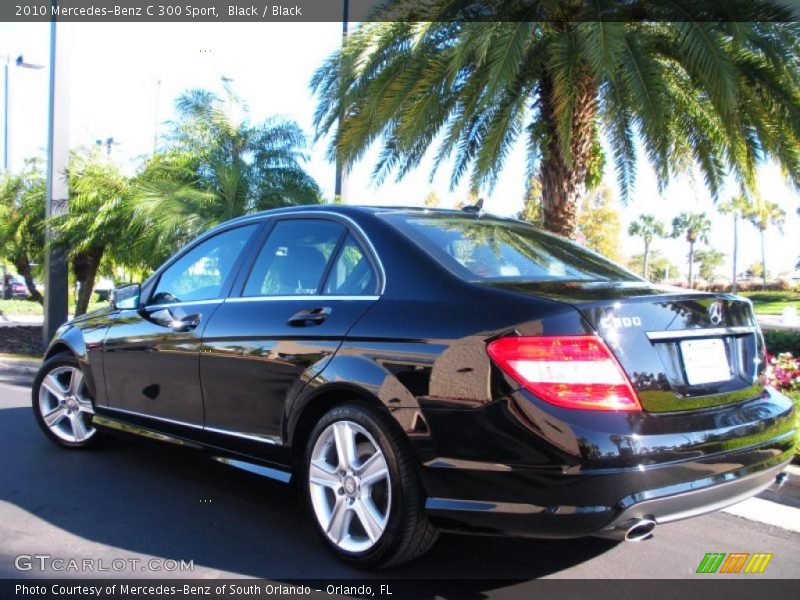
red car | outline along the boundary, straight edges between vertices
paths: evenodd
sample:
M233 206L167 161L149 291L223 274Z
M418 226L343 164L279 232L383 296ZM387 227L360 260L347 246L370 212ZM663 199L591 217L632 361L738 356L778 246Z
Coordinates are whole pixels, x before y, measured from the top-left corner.
M21 280L13 280L10 285L11 289L11 296L14 298L23 298L28 297L29 291L25 283Z

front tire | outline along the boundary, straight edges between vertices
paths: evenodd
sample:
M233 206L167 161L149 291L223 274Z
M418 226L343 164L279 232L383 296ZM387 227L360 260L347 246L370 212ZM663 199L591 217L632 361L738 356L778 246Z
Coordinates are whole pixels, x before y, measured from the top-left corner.
M424 514L424 499L413 455L407 441L388 415L374 408L353 403L334 407L318 422L309 436L305 455L303 488L309 510L327 546L341 559L355 566L365 568L385 567L409 561L425 553L436 541L438 533Z
M77 359L71 353L60 353L46 360L35 377L32 392L32 408L38 424L49 439L60 446L73 449L89 448L97 443L97 432L92 423L94 413L93 402Z

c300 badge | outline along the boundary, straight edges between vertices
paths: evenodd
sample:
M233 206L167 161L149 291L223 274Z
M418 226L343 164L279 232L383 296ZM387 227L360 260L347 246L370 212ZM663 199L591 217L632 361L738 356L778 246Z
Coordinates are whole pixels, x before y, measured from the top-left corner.
M618 317L611 315L607 315L600 320L600 326L605 329L615 329L631 327L639 327L643 324L641 318L636 316L628 317Z

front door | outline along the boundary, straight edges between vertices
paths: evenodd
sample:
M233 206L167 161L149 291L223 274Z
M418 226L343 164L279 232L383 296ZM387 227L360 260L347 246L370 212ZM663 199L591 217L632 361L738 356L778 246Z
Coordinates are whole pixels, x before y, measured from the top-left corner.
M201 336L212 314L217 310L230 289L246 245L259 225L252 224L229 229L200 241L172 260L158 276L154 284L146 286L139 308L119 311L107 332L104 350L104 372L110 408L201 427L203 423L203 405L199 377L199 353Z
M243 272L230 297L217 309L204 333L200 365L206 415L206 429L234 437L280 444L282 420L287 399L294 396L338 348L347 332L359 317L378 299L379 283L377 266L364 250L363 241L344 223L331 218L287 217L276 221L263 246L247 272Z

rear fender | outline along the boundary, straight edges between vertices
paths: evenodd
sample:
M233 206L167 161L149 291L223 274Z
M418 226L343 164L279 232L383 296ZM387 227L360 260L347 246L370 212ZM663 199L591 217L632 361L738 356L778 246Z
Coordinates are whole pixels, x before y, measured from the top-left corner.
M382 406L391 414L405 432L411 436L414 432L428 431L416 397L390 371L379 364L363 356L340 354L336 354L321 372L303 388L299 395L287 403L284 418L284 437L289 445L293 445L296 430L301 417L308 408L319 402L332 406L342 399L355 398ZM328 409L322 408L321 413Z

